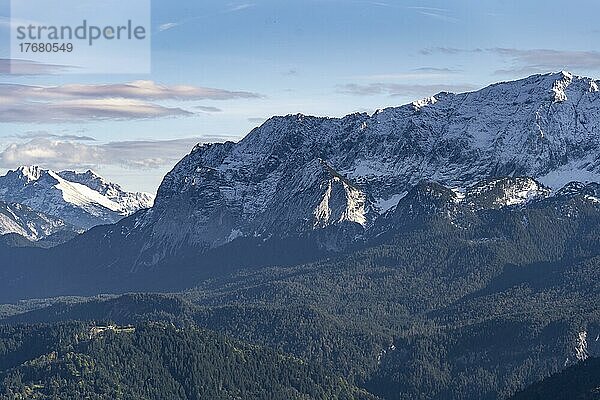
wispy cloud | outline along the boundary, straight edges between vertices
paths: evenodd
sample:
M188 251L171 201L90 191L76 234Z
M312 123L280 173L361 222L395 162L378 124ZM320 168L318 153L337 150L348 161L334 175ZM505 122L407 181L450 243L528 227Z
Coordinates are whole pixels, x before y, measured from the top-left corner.
M167 22L169 23L164 23L160 25L158 29L160 33L161 32L166 31L170 29L174 28L180 25L180 23L174 22Z
M213 113L218 112L222 112L222 109L216 107L210 106L206 106L198 105L194 107L194 108L203 112Z
M507 59L511 65L507 68L496 71L497 74L515 74L540 73L565 69L584 70L600 70L600 52L596 51L571 51L540 49L524 50L509 48L495 48L487 50L493 53Z
M448 9L444 8L435 7L419 6L407 6L388 2L374 1L365 1L364 3L368 4L371 6L375 6L388 8L402 10L408 10L416 13L419 15L430 18L439 20L444 22L455 23L459 22L460 20L452 15L452 11Z
M411 71L427 73L432 73L437 74L435 73L444 74L453 74L461 72L461 70L459 69L446 68L434 67L422 67L418 68L415 68Z
M376 83L364 84L348 83L350 84L339 85L337 88L338 93L361 96L388 95L393 97L404 96L416 97L421 96L427 96L442 92L449 92L458 93L477 89L476 86L468 84L410 84L388 83Z
M59 134L41 130L42 131L30 131L14 135L14 137L21 139L36 139L40 138L51 139L67 140L76 141L96 141L96 139L92 137L83 135L67 134Z
M373 1L369 1L368 4L381 7L391 7L391 5L389 3Z
M33 102L28 102L8 104L0 104L0 122L50 123L83 122L90 120L117 120L144 119L193 115L193 113L177 107L169 107L137 100L127 99L79 99L77 100L53 101L45 103Z
M179 100L177 101L206 100L254 99L263 97L256 93L183 85L170 86L160 85L152 81L136 81L130 83L101 85L83 84L67 84L59 86L40 86L9 84L0 84L0 122L38 122L43 123L114 119L120 120L131 119L142 119L194 115L191 111L178 107L167 106L156 103L156 101Z
M242 11L256 6L256 3L243 3L239 4L233 3L226 6L227 7L219 11L202 15L197 15L193 16L177 21L171 21L163 23L159 25L155 34L159 34L166 31L186 25L192 22L196 22L203 19L215 17L221 15Z
M387 73L355 76L350 79L377 81L384 81L395 80L393 81L406 80L430 79L447 77L460 71L454 70L447 68L424 67L413 69L407 72Z
M27 26L32 24L35 25L39 25L42 23L39 21L30 20L26 19L12 18L8 16L0 16L0 28L4 29L8 29L15 28L19 26Z
M423 11L434 12L445 13L449 12L449 10L444 8L435 7L417 6L409 6L406 8L414 10Z
M234 5L236 4L230 5L230 6L227 11L230 12L235 12L244 10L255 6L255 4L253 3L242 3L244 4L240 4Z
M422 49L418 52L422 55L427 55L440 54L452 55L459 54L467 52L482 52L482 49L474 49L470 50L457 48L447 47L431 47L429 48Z
M267 120L267 118L261 117L251 117L247 119L249 122L254 123L261 124Z
M70 72L78 68L77 67L65 65L51 64L42 63L23 59L8 59L0 58L0 75L51 75L60 74Z
M0 154L0 167L7 168L13 168L23 164L39 165L50 168L62 169L69 168L91 168L99 166L117 166L129 168L137 168L150 169L173 164L179 160L193 148L198 142L217 141L223 141L221 137L205 137L201 138L189 138L157 141L153 140L142 140L118 141L102 144L93 144L67 140L53 140L46 138L36 138L23 143L10 143Z
M472 54L485 54L494 55L502 58L507 65L505 68L498 69L495 73L502 75L517 75L543 73L560 70L581 70L596 71L600 70L600 52L596 51L587 51L543 49L489 48L484 48L466 49L447 47L426 48L419 52L423 55L442 54L449 55Z
M40 100L52 98L122 98L142 100L224 100L244 98L261 98L261 94L243 91L231 91L222 89L184 85L167 86L158 84L152 81L144 80L139 80L128 83L99 85L91 84L67 84L59 86L39 86L8 84L0 84L0 94L6 96L19 96Z
M417 11L417 13L423 16L439 20L445 22L454 23L458 23L460 19L448 15L448 10L434 8L420 7L408 7Z

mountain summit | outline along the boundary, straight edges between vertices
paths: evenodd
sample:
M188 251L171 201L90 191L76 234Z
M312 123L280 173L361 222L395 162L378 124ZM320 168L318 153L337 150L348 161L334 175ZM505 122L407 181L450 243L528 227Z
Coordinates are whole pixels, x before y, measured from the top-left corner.
M151 207L153 200L153 196L146 193L132 193L124 191L119 185L109 182L91 171L80 173L72 171L57 172L34 166L25 166L12 170L0 178L0 200L8 202L24 204L34 210L50 216L57 217L78 228L87 229L96 225L114 223L125 216L129 215L140 209Z

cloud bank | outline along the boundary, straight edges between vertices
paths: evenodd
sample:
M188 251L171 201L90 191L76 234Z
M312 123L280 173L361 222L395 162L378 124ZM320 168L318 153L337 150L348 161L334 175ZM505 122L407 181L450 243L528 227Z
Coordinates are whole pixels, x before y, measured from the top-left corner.
M156 102L163 101L222 100L263 98L260 94L243 91L232 91L223 89L184 85L165 86L151 81L141 80L128 83L98 85L90 84L68 84L57 86L41 86L14 84L0 84L0 122L23 122L46 123L79 122L91 120L102 120L113 119L118 120L172 117L193 115L195 113L180 107L166 106ZM211 107L213 111L218 109Z
M384 95L388 95L393 97L406 96L415 97L432 95L441 92L449 92L458 93L477 89L477 87L469 84L460 84L456 85L446 84L408 84L386 83L376 83L364 84L348 83L350 84L339 85L337 88L338 93L361 96Z
M0 58L0 75L15 75L19 76L28 75L54 75L69 72L75 70L75 67L66 65L48 64L22 59L10 59ZM12 73L10 69L18 71L20 72L18 74Z
M544 73L562 70L573 70L596 71L600 70L600 51L594 51L562 50L548 49L528 49L506 48L494 47L496 48L484 48L466 49L447 47L437 47L420 50L421 55L443 54L448 55L473 54L486 54L498 56L508 65L504 68L496 70L495 73L499 75L520 75Z
M48 138L41 135L23 143L11 143L0 152L0 167L7 168L13 168L23 165L39 165L54 169L93 168L99 166L115 166L139 169L151 169L174 164L190 151L198 142L215 141L222 141L221 137L188 138L168 140L141 140L117 141L101 144L96 144L87 140L80 141Z

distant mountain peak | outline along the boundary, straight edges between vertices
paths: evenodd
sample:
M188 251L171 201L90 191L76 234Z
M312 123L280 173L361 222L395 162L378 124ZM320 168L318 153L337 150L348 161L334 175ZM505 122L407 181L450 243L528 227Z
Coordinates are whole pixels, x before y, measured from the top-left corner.
M91 170L80 173L73 171L65 171L57 172L37 166L24 166L8 172L5 176L0 177L0 200L24 204L39 212L62 219L76 227L85 229L101 224L113 223L124 217L142 208L149 208L153 202L153 196L145 193L132 193L124 191L119 185L109 182Z
M31 181L35 181L39 179L42 175L46 171L38 166L22 166L17 168L14 172L20 175L24 180Z

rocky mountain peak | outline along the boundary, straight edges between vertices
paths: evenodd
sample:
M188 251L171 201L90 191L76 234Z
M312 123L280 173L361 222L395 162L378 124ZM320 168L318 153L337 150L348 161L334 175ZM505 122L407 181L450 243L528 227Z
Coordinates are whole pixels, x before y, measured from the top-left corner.
M150 207L153 202L153 196L145 193L130 193L122 190L120 186L106 180L90 170L82 173L71 171L65 171L57 172L36 166L25 166L10 171L4 176L0 177L0 200L24 204L38 212L62 219L67 223L76 227L86 229L96 225L116 222L120 219L142 208Z
M42 175L46 171L37 166L22 166L13 171L12 171L15 177L29 182L38 180Z

